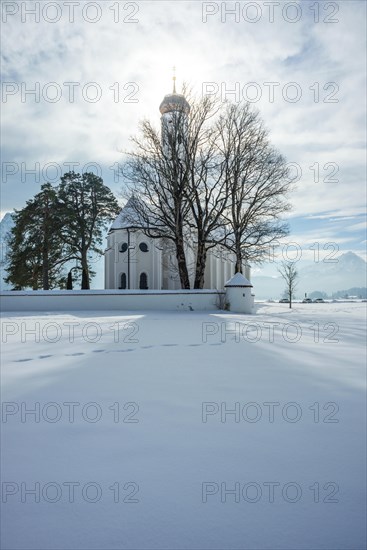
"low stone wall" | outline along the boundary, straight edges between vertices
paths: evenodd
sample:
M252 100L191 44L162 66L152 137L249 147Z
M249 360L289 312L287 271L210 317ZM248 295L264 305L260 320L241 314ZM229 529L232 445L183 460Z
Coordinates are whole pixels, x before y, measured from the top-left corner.
M58 311L137 311L152 310L195 311L214 310L218 309L219 299L226 293L209 290L166 291L150 290L145 291L127 290L78 290L66 291L4 291L0 293L0 310L6 312L25 312L30 311L34 312L45 311L49 312Z

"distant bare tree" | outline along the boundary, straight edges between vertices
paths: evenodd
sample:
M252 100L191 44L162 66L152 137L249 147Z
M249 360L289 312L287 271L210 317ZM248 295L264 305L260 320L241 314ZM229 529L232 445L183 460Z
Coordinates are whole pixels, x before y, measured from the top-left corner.
M285 262L283 261L278 269L278 271L286 283L287 292L289 299L289 308L293 307L292 306L292 300L295 290L297 286L298 273L297 271L295 262Z

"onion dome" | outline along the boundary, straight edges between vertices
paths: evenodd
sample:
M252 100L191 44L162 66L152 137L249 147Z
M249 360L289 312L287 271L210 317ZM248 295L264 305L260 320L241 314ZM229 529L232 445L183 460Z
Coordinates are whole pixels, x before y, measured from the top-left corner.
M190 110L190 106L183 94L176 94L176 77L174 73L173 80L173 92L166 95L161 103L159 108L162 115L166 113L177 111L184 111L187 115Z
M187 115L190 110L190 106L186 99L183 95L174 93L166 95L161 103L159 108L162 115L169 112L178 111L184 111Z
M169 94L164 97L162 102L159 107L159 109L162 115L166 113L170 113L173 111L183 111L188 114L190 110L190 106L186 100L185 96L178 94Z

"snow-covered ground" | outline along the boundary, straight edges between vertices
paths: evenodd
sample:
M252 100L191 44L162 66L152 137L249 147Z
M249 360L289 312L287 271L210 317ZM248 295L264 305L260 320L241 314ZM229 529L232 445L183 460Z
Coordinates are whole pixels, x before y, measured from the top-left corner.
M3 314L2 323L2 548L7 549L344 549L365 549L365 317L366 303L295 304L291 312L286 304L257 304L257 315L248 316L219 312L154 312L117 315L106 313Z

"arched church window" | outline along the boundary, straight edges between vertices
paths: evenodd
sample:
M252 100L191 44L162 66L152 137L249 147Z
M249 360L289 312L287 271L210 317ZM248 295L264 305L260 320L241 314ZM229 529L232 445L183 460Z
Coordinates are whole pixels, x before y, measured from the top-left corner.
M144 272L140 274L140 279L139 288L144 290L148 289L148 278L146 273Z
M126 273L122 273L121 276L121 282L120 289L126 289L127 283L126 277Z
M126 252L128 248L128 244L126 242L121 244L120 252L122 253Z
M149 251L147 243L143 242L139 244L139 249L143 252L147 252Z

